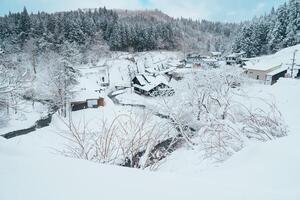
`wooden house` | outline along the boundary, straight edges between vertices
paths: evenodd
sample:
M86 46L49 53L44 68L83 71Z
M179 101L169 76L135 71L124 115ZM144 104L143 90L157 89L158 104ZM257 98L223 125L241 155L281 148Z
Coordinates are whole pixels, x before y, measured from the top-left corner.
M132 81L134 90L137 94L142 94L148 96L170 96L174 94L175 92L167 83L166 79L162 76L158 76L156 77L143 74L140 74L135 77L134 77Z

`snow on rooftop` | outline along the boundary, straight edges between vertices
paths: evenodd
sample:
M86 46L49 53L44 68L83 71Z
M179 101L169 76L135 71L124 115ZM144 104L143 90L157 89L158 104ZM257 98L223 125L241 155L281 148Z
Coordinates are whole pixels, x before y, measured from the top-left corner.
M292 47L286 48L272 55L270 55L258 57L251 59L247 62L246 63L245 69L259 70L266 71L278 66L283 65L291 64L292 62L293 54L295 50L298 50L299 52L297 53L296 54L296 63L300 64L300 49L300 45L297 45Z
M218 60L214 58L204 58L203 61L206 62L218 62Z
M178 60L169 60L167 63L167 65L174 67L180 66L182 63Z
M233 53L226 56L227 57L237 57L242 55L246 53L245 52L242 52L238 53Z
M288 66L287 65L283 65L277 69L274 70L266 74L272 76L282 72L288 69Z
M223 54L221 52L217 52L215 51L214 53L214 51L210 53L214 56L219 56Z
M136 77L142 86L143 86L147 84L148 84L147 78L146 80L145 77L143 75L139 74L140 75L136 75Z
M72 97L72 101L86 101L88 99L98 99L103 96L101 93L89 90L82 90L84 91L80 91L76 92L76 95L75 95L73 99Z
M134 84L134 88L135 87L142 89L146 91L149 91L155 87L161 84L163 84L168 85L167 81L165 77L161 75L157 76L156 77L144 74L141 74L136 76L141 84L142 84L141 86L136 84Z

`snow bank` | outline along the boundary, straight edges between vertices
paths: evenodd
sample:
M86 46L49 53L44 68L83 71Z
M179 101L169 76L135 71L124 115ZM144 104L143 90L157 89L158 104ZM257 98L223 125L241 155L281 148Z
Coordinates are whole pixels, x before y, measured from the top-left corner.
M0 185L1 191L0 200L17 200L21 199L40 200L64 200L68 199L77 200L87 199L91 200L102 199L118 200L123 199L143 199L147 200L160 199L211 199L238 200L242 199L249 200L279 200L283 199L296 200L300 198L300 176L298 170L300 166L300 151L298 147L299 137L291 137L264 144L252 146L235 155L230 161L221 167L201 173L189 175L182 175L158 172L154 173L132 169L101 165L79 160L48 156L35 156L24 153L22 147L9 144L5 139L0 139ZM182 167L189 163L180 163Z
M288 48L286 48L274 54L270 55L253 58L248 62L247 62L245 67L246 69L261 70L268 70L271 68L282 65L286 66L292 64L293 55L296 49L299 52L297 53L296 54L296 61L300 62L300 45L296 45Z

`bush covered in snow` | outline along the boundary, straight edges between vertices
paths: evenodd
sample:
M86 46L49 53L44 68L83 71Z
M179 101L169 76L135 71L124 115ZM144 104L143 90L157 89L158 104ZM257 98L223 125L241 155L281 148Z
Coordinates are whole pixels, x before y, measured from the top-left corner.
M287 135L287 130L281 114L275 104L270 103L260 99L262 106L253 108L245 103L248 97L241 97L240 101L236 100L235 96L241 96L242 92L242 88L249 80L244 76L242 68L222 67L217 69L207 70L204 72L195 74L195 79L190 90L190 94L184 101L180 100L173 103L175 108L171 109L168 106L169 113L176 125L180 124L183 126L196 128L192 135L190 129L180 129L181 133L186 139L190 147L199 149L205 157L213 158L217 160L222 161L229 157L235 152L243 148L247 139L255 139L261 141L266 141Z
M120 165L137 168L146 168L150 163L154 165L153 160L158 152L155 151L155 146L161 141L165 139L171 128L160 122L155 122L152 118L153 114L144 112L143 113L127 114L121 114L109 120L105 120L101 121L97 130L92 131L89 129L88 122L84 122L81 124L75 124L71 121L65 121L65 124L69 130L61 132L61 136L67 140L66 148L61 152L66 156L79 158L93 161L101 163Z

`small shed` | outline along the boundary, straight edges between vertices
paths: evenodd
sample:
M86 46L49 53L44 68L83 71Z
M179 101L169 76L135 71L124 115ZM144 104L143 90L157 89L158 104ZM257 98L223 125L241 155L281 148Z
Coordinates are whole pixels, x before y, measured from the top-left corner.
M91 91L81 90L83 91L77 91L76 94L77 94L72 100L71 105L71 109L72 111L76 111L85 109L90 108L95 108L102 107L105 105L104 98L100 96L99 92Z
M74 111L82 110L87 108L87 102L85 101L73 101L75 102L71 102L71 110Z

